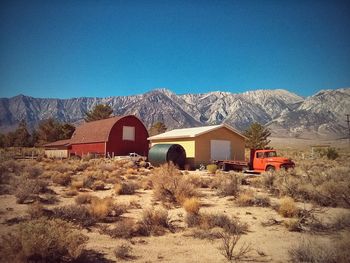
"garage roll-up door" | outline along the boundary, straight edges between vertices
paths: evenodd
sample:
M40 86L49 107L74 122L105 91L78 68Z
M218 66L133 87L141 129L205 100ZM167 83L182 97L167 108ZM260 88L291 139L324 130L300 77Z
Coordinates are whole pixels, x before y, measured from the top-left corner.
M214 160L224 160L231 159L231 142L226 140L211 140L211 159Z

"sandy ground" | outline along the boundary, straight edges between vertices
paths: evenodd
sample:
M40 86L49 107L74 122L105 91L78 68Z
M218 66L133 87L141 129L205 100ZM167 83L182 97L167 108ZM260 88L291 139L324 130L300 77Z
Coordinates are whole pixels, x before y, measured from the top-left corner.
M178 222L179 230L174 233L167 232L164 236L136 237L129 240L121 239L114 239L107 235L101 234L94 228L90 231L85 230L81 231L89 237L87 247L103 254L106 259L116 263L116 259L113 252L117 245L127 242L133 245L132 262L228 262L218 249L221 244L221 239L212 240L195 238L191 236L193 228L187 228L184 222L186 213L182 207L176 207L169 210L170 217ZM288 249L302 240L311 238L323 241L325 245L329 244L339 237L339 233L333 233L325 235L312 235L308 233L289 232L283 224L263 227L262 223L272 218L280 221L286 220L270 207L238 207L232 197L220 197L213 189L204 189L200 189L201 196L200 200L202 205L201 212L216 213L223 213L235 217L248 224L248 233L243 235L238 244L249 243L254 249L250 254L261 262L288 262ZM116 202L128 204L132 201L139 204L140 208L129 209L122 217L139 218L143 209L162 205L154 199L152 190L138 190L135 195L116 196L112 190L90 192L94 195L101 197L112 196ZM9 231L15 226L5 224L7 220L26 216L27 205L17 204L14 195L0 195L0 235ZM338 214L349 213L349 209L335 208L328 208L323 216L328 219ZM58 206L74 203L74 197L67 198L60 195ZM65 191L65 187L51 187L56 193L61 194ZM278 199L271 197L272 202L278 202ZM48 209L54 206L49 204ZM260 188L255 191L262 191ZM207 176L204 172L203 176Z

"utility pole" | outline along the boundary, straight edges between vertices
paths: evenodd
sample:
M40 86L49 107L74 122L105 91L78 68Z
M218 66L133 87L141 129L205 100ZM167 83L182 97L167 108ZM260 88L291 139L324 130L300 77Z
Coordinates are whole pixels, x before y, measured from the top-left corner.
M350 115L348 114L346 114L347 118L348 132L349 146L350 144Z

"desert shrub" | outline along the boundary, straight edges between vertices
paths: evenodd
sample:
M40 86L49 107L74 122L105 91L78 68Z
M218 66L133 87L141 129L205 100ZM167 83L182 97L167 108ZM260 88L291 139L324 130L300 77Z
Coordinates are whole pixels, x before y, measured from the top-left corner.
M195 227L200 225L201 219L201 215L199 214L191 213L187 213L185 218L185 222L188 226L189 227Z
M133 195L138 188L139 188L137 184L133 182L121 182L123 183L119 183L115 184L114 188L116 193L122 195Z
M6 160L8 161L4 161L1 165L0 172L2 173L6 172L13 173L16 175L20 175L20 174L23 170L24 165L22 164L24 163L20 163L14 160Z
M75 168L76 173L77 172L81 172L88 168L89 166L89 164L84 162L81 163L79 163Z
M126 260L127 259L132 258L132 254L131 256L132 251L132 247L128 243L124 243L122 244L117 246L117 247L114 251L114 253L117 259L122 259Z
M301 227L299 219L291 219L287 220L283 222L285 227L290 231L293 232L298 232L302 230Z
M71 182L71 175L68 173L56 173L54 174L53 174L51 178L53 182L53 183L58 184L64 186L68 186Z
M36 202L36 203L29 205L27 209L27 213L28 213L31 219L37 219L47 215L46 211L44 209L43 205L39 203Z
M84 227L88 227L94 225L97 221L98 220L94 217L92 215L87 207L82 205L68 205L59 207L53 209L53 216L57 218L63 219L70 222L78 224Z
M297 215L299 211L299 210L296 204L293 199L294 198L288 197L283 197L280 202L278 210L279 214L280 214L285 217L293 217Z
M221 175L216 178L215 179L211 187L217 189L218 193L223 196L237 196L239 192L240 182L240 178L235 174L223 174L225 175Z
M253 249L249 243L244 243L239 247L241 248L237 249L237 244L241 237L241 234L232 232L224 232L220 234L221 241L222 241L221 245L219 249L222 255L230 262L252 261L248 254L253 250Z
M112 198L105 198L101 199L97 197L96 197L91 200L90 211L91 215L99 220L101 220L107 217L112 210L114 205Z
M93 199L93 196L91 194L87 193L82 193L75 197L75 203L79 205L82 204L90 204L92 199Z
M24 173L26 173L27 177L33 179L39 177L43 172L43 171L40 167L34 166L25 166L23 170Z
M256 206L265 207L270 206L270 198L266 195L262 194L258 194L253 191L245 191L241 193L240 194L236 200L239 206Z
M173 226L168 215L168 211L163 209L157 209L159 210L151 209L147 209L143 211L142 219L138 222L138 231L137 229L138 234L144 235L146 236L153 235L157 236L162 235L165 233L166 229L173 230Z
M120 221L118 221L114 224L112 229L109 229L106 231L108 235L109 235L114 238L130 238L135 235L136 227L134 220L130 219L124 219Z
M295 199L299 199L307 201L311 201L322 206L337 206L350 207L350 182L348 179L348 175L350 172L350 167L341 167L339 166L333 167L326 162L328 161L323 161L323 163L318 163L307 165L303 165L297 169L290 171L276 171L276 180L274 180L274 185L276 192L280 195L286 195Z
M183 206L185 210L187 213L198 214L198 213L200 209L200 203L198 198L194 197L186 199L185 200L183 203Z
M242 223L237 219L228 217L227 215L223 214L194 214L188 213L186 216L185 221L189 227L193 227L197 226L202 229L208 230L217 227L221 228L227 232L234 233L239 233L241 234L246 232L248 228L247 224Z
M77 259L82 253L88 238L73 228L73 226L67 222L57 219L50 220L42 218L42 219L33 220L28 222L20 223L16 230L2 237L0 252L1 257L4 262L59 262Z
M22 176L14 183L15 187L15 195L17 199L17 203L21 204L29 200L37 200L38 198L38 194L41 193L45 193L47 190L47 182L37 179L30 179Z
M331 262L338 263L345 263L349 261L350 253L348 247L349 238L343 238L335 242L332 242L329 246L325 246L321 243L316 240L310 241L312 240L304 240L291 248L288 252L291 262L308 262L327 263Z
M89 188L91 189L96 179L93 175L90 174L86 176L83 180L83 187L85 188Z
M215 164L209 164L209 166L208 164L206 168L207 170L210 174L215 174L218 168L219 167Z
M320 153L321 157L327 156L326 157L330 160L334 160L338 158L339 156L339 155L336 149L332 147L330 147L325 150L320 151Z
M105 188L105 184L104 182L100 180L97 180L93 182L91 186L91 189L95 191L102 190L106 189Z
M118 217L126 211L126 207L124 205L116 204L111 197L106 197L102 199L97 197L94 197L91 201L91 203L89 207L89 210L92 216L98 221L113 221L117 220Z
M263 187L268 190L272 190L273 192L274 188L274 184L276 179L276 173L271 173L267 172L269 173L263 173L261 176Z
M152 177L152 182L154 189L154 193L155 197L165 203L176 203L181 204L185 199L198 195L193 184L192 184L183 177L180 172L175 165L171 164L165 164L160 167L155 169L154 169Z

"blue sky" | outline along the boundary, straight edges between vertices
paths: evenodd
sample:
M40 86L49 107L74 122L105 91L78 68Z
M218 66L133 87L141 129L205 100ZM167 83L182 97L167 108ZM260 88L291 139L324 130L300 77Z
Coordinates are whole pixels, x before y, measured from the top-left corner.
M0 6L0 97L9 97L22 94L38 97L54 97L65 98L85 96L100 97L139 94L157 88L167 88L179 94L188 93L199 93L219 90L237 93L249 90L283 88L304 96L312 95L319 90L350 87L350 1L311 1L250 0L244 1L190 1L142 0L124 1L66 1L32 1L2 0Z

